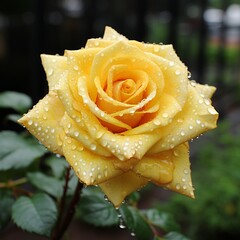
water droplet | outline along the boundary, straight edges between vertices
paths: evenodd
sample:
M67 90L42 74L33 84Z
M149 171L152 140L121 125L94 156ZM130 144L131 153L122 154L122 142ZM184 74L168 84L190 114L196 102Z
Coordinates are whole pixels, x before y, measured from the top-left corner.
M48 74L50 77L53 73L53 69L51 68L49 69L48 70Z
M154 119L153 122L155 125L160 125L161 123L160 119Z
M213 115L217 113L216 112L214 108L213 107L209 107L208 110L209 113Z
M172 61L170 61L169 64L170 67L174 66L174 62Z
M78 137L79 136L79 132L75 131L74 134L75 137Z
M178 151L176 150L173 151L174 156L178 157L179 155Z
M186 169L184 169L184 174L188 174L188 170Z
M197 124L201 124L201 122L198 118L196 121Z
M188 79L192 78L191 77L191 72L188 71Z
M119 226L121 229L125 229L126 227L123 221L122 217L120 217L119 220Z
M206 105L210 105L211 103L209 99L204 99L204 101Z
M73 69L77 71L79 68L76 64L73 68L75 68Z
M99 46L99 42L98 41L94 41L94 45L97 46Z
M185 134L184 130L183 132L182 130L180 133L181 136L184 136Z
M167 113L163 113L162 115L164 118L168 118L169 115Z
M30 119L28 122L29 125L32 125L33 123L34 122Z
M175 73L176 75L180 75L181 73L181 71L180 70L176 70Z
M160 48L160 46L156 45L155 44L153 48L155 53L159 52Z
M196 83L193 79L190 83L192 85L190 86L196 87L197 84Z
M181 188L180 184L176 184L176 189L179 190Z

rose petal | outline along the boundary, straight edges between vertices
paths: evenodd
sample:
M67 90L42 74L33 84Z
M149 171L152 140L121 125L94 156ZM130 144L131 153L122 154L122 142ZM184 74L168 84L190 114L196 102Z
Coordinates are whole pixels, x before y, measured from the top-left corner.
M64 137L63 149L64 155L66 159L72 167L82 183L83 182L88 185L95 185L108 180L109 179L122 174L121 170L115 168L111 158L107 158L94 153L89 151L78 141L70 137Z
M156 144L153 147L150 151L150 153L156 153L167 149L172 148L193 138L208 130L212 129L216 127L216 122L218 118L218 114L215 110L211 105L211 101L207 98L203 98L204 95L198 93L199 88L194 87L191 83L189 83L188 92L188 98L184 107L182 111L177 114L172 123L165 127L156 131L156 134L161 134L161 140ZM215 89L213 88L208 89L208 86L206 86L204 91L202 87L200 92L205 92L210 94Z
M188 143L185 143L180 145L173 149L173 158L172 158L174 166L173 179L170 183L166 184L158 184L156 181L155 183L161 186L163 186L171 190L188 196L192 198L194 198L193 188L191 178L191 174L189 158L189 148Z
M112 28L108 26L107 27L106 25L104 34L103 39L106 40L118 41L123 40L129 40L126 37L120 34L115 30Z
M78 80L80 76L85 77L87 85L88 93L91 99L96 99L97 95L97 91L93 80L92 82L89 77L92 66L92 63L95 56L100 50L100 49L95 48L93 49L82 49L74 51L65 51L65 56L67 57L68 69L68 77L69 85L71 90L74 95L75 99L78 99Z
M184 105L187 97L188 87L188 73L186 67L183 67L177 64L171 66L171 62L166 59L163 58L150 53L146 53L150 59L156 63L162 70L163 75L164 79L164 93L165 93L175 98L179 105L182 106Z
M72 119L65 113L60 124L64 129L66 136L73 138L81 144L86 150L98 153L99 156L103 156L106 157L113 156L95 140L91 138L88 133L84 129L84 127L81 127L77 126L77 125L73 119ZM75 148L74 145L73 148Z
M124 200L126 196L135 191L141 188L147 184L148 180L138 175L133 172L129 171L129 172L123 174L111 179L106 182L99 184L99 186L106 195L110 201L114 204L115 207L119 207Z
M210 101L210 99L216 90L216 88L212 86L204 85L199 84L194 82L195 81L191 81L191 84L193 87L194 85L197 91L200 95L202 97L205 99L209 99Z
M152 155L146 155L139 161L138 162L133 169L134 172L156 183L161 184L165 184L171 182L173 178L173 173L174 167L173 160L174 156L172 150L162 152L158 154Z
M162 135L161 133L155 131L161 127L165 126L170 123L177 112L181 111L181 107L175 99L169 95L168 95L164 93L160 96L157 96L159 100L159 103L155 105L158 106L158 111L152 115L153 114L146 114L143 118L140 125L132 129L126 131L121 134L123 134L127 136L129 136L137 134L144 134L148 135L150 140L152 137L156 138L152 135L158 135L159 139L160 139ZM164 105L160 104L164 102Z
M58 97L58 96L54 90L52 90L41 100L34 106L32 110L31 110L18 121L23 125L44 145L50 150L55 153L62 154L62 143L61 137L63 133L63 129L60 126L60 122L64 114L64 107Z
M67 63L67 59L65 56L51 55L41 54L41 58L44 69L46 73L49 89L49 90L53 90L57 88L59 83L61 80L61 75L66 75Z
M176 53L171 44L167 45L163 44L155 44L143 43L133 40L129 42L131 43L130 44L138 47L144 51L156 55L165 59L169 61L169 66L171 67L175 65L176 64L181 67L183 68L187 68L179 58Z

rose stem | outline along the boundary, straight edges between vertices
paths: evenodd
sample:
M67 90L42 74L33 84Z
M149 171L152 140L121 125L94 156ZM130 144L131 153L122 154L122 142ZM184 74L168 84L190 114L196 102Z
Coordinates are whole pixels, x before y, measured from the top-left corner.
M65 203L66 197L68 186L68 185L70 178L70 174L71 168L70 165L67 169L66 167L65 180L65 184L63 189L63 193L59 204L59 213L57 221L54 229L52 233L52 239L56 239L54 238L57 232L60 227L61 222L64 210Z
M53 236L52 240L60 240L64 234L70 223L74 215L76 206L80 198L80 192L83 187L83 184L80 182L78 182L72 199L67 210L67 213L58 232Z

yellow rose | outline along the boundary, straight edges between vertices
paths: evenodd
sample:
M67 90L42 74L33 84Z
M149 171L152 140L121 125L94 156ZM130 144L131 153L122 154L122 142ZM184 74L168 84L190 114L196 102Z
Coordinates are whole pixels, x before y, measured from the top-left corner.
M177 56L171 45L162 45L142 43L125 38L110 27L106 27L103 38L89 39L84 48L74 51L65 51L64 56L46 55L41 55L49 86L49 93L23 117L19 121L23 125L49 149L54 152L63 155L72 167L81 181L88 185L98 185L113 203L118 207L127 195L145 185L150 181L158 185L189 196L194 197L190 174L189 151L188 141L206 131L216 127L218 114L212 106L210 98L215 91L214 87L198 84L188 79L188 71L186 67Z

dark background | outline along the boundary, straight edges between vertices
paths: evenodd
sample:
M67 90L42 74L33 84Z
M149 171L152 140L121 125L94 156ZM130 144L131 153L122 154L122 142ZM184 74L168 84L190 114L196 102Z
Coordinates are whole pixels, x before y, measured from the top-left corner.
M240 1L214 0L210 1L204 0L175 0L171 1L163 0L55 0L49 1L45 0L1 0L0 7L0 91L7 90L19 91L29 94L36 103L47 91L45 78L39 57L40 53L57 54L63 54L64 49L78 49L84 46L87 39L91 37L102 37L105 25L111 26L130 39L153 42L172 43L176 51L184 63L188 66L193 78L198 82L212 84L219 88L216 95L221 97L232 93L239 96L240 69L239 65L240 59L239 55L240 29L240 14L239 5L231 5ZM219 104L222 112L235 104L236 97L228 96L232 100Z

